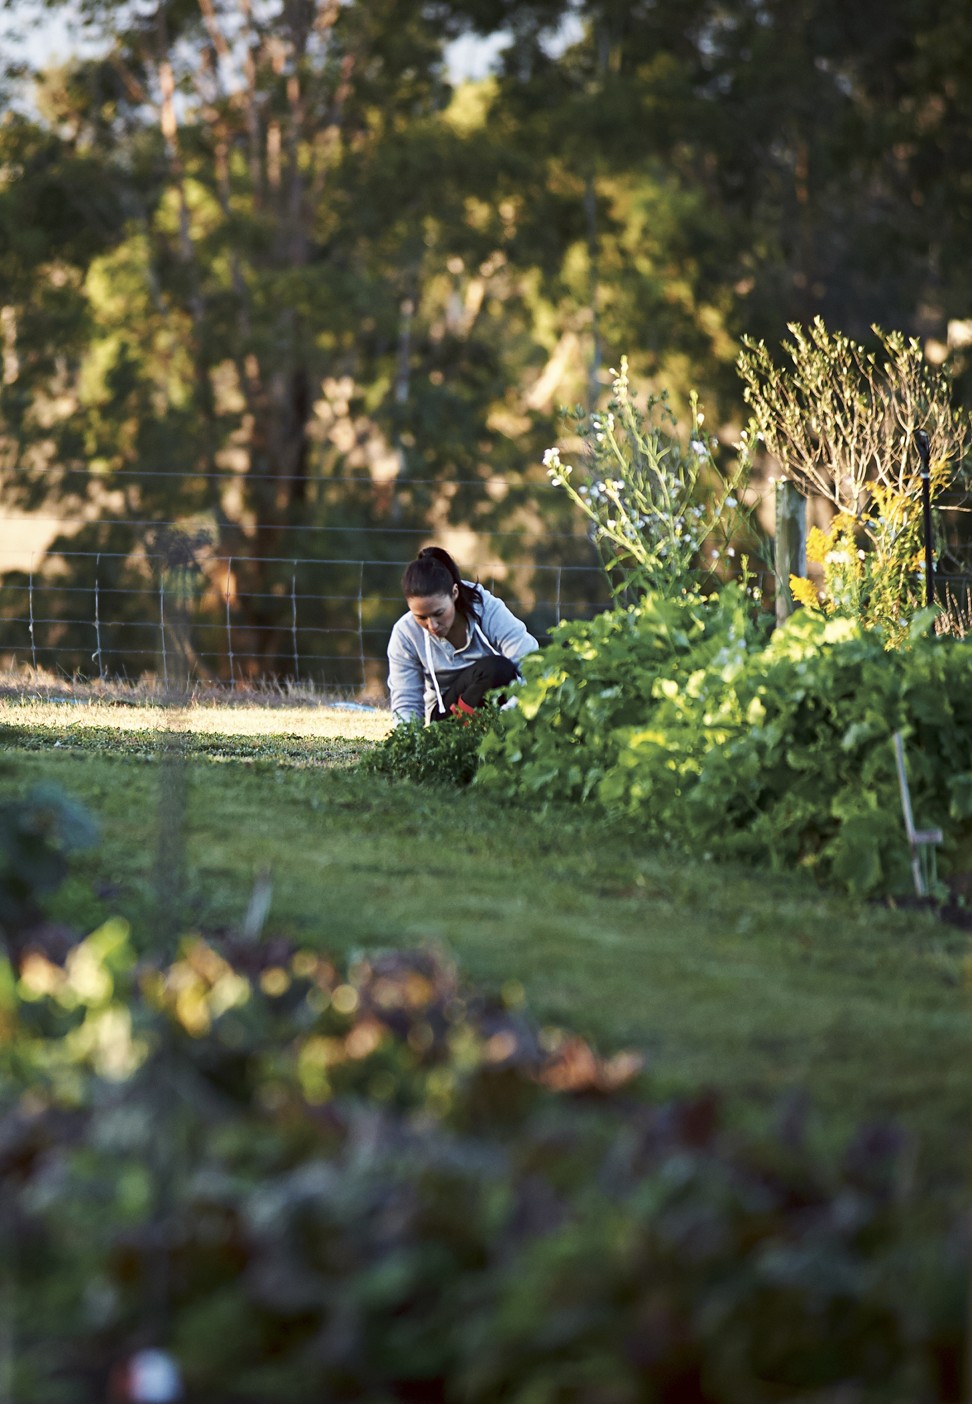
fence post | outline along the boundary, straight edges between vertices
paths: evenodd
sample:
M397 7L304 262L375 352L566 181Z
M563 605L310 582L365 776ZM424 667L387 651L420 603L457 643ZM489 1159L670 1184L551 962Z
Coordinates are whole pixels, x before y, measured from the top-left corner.
M806 576L807 507L805 498L791 481L782 478L776 485L775 512L775 574L776 624L781 626L794 610L793 599L789 583L791 575Z
M105 677L101 642L100 623L100 595L99 580L100 552L96 557L94 592L94 622L96 638L96 652L94 656L97 661L100 680L104 681Z
M367 670L364 647L364 628L363 605L364 581L364 561L359 562L358 613L359 662L361 671L361 683L363 690L367 684Z
M232 634L230 592L232 557L227 558L224 592L225 610L225 621L227 640L227 646L229 666L229 677L230 685L234 685L234 660Z
M293 562L294 570L292 577L291 599L292 607L292 641L294 668L294 679L295 683L299 681L298 629L297 622L296 570L297 562Z
M37 664L33 595L34 569L34 556L32 552L29 576L28 594L29 614L29 632L31 647L32 666L36 673Z
M169 684L167 660L166 634L164 600L164 570L160 568L159 579L159 621L161 648L161 656L164 688L167 693Z

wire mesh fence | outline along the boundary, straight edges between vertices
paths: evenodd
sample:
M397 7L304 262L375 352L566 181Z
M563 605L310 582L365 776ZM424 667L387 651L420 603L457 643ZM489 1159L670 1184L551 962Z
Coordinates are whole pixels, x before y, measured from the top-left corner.
M176 522L127 519L107 522L104 549L74 549L69 537L60 537L53 553L31 552L25 566L22 545L0 532L0 659L9 666L23 663L64 676L103 679L153 677L166 688L174 678L233 685L282 678L324 693L383 695L386 670L385 650L390 630L404 608L399 583L403 564L426 537L413 527L314 527L313 543L334 542L334 553L302 555L305 527L275 526L274 541L287 543L280 554L264 554L257 529L245 548L233 554L214 545L211 534ZM462 528L461 564L466 575L499 593L539 639L560 620L588 618L611 604L611 590L592 543L583 534L510 532L483 536ZM956 540L937 581L938 596L971 625L972 547ZM772 567L757 563L750 579L770 604L774 587ZM492 556L500 543L504 559Z
M168 522L161 550L59 550L54 561L32 561L25 570L6 570L0 542L0 576L3 580L0 654L5 660L68 675L102 679L154 675L165 687L176 676L232 684L282 677L323 691L382 693L386 670L385 651L390 630L404 608L399 582L408 551L398 554L396 535L375 531L373 557L222 554ZM539 637L560 620L590 616L609 604L610 591L593 549L581 539L588 561L493 560L474 548L463 572L499 594Z

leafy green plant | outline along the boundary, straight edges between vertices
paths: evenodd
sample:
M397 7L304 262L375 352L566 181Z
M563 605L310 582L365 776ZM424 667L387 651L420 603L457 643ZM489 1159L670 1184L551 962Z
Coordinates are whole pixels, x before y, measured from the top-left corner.
M366 773L393 779L405 779L421 784L449 784L461 786L471 783L479 764L479 745L496 714L496 707L487 702L472 715L453 716L428 726L419 720L399 724L387 737L361 755L358 765Z
M761 635L742 588L735 584L706 599L695 596L671 598L662 593L645 594L636 605L604 612L590 621L566 622L550 631L550 641L541 653L528 656L523 663L525 683L517 695L517 707L502 714L482 745L483 765L475 780L479 785L534 802L538 798L573 800L597 799L603 780L615 770L629 730L649 718L656 692L665 679L684 676L735 657Z
M14 955L42 921L41 899L58 888L67 874L70 853L93 846L97 837L97 827L88 812L54 784L36 785L25 798L6 798L0 802L0 934Z
M574 482L574 466L563 461L559 447L550 448L543 458L553 485L562 488L591 523L591 534L609 577L616 582L616 593L628 596L654 591L674 596L686 591L697 594L707 581L723 579L742 542L742 551L761 548L753 503L746 503L749 461L739 458L728 476L719 471L713 456L714 441L703 431L704 415L694 394L691 401L692 432L686 449L679 442L677 422L665 396L649 396L645 412L638 407L629 383L626 358L622 358L607 410L590 415L578 408L568 420L584 447L584 482Z
M948 375L927 365L918 340L873 328L880 350L873 353L816 318L808 328L789 324L792 341L782 343L791 365L779 368L764 343L746 340L737 364L752 417L741 443L743 459L750 462L764 449L777 458L783 475L805 495L827 500L837 515L842 543L832 545L830 553L851 554L856 585L851 591L825 583L825 603L847 616L884 626L895 634L924 602L921 489L915 435L920 428L929 435L930 483L933 501L963 481L963 461L968 449L968 418L953 405ZM813 593L808 581L800 594L806 604ZM837 568L830 573L837 578L848 573Z
M675 608L683 628L672 629L673 602L649 598L638 608L589 625L564 627L548 652L532 664L515 713L504 716L483 747L484 763L476 782L524 798L586 797L693 851L761 862L781 871L799 864L859 895L906 890L910 878L892 747L893 732L903 731L909 755L913 804L921 825L945 829L953 853L972 820L972 654L962 642L927 635L927 618L918 615L906 644L890 653L880 632L867 630L857 621L800 612L766 644L754 633L740 600L724 597Z

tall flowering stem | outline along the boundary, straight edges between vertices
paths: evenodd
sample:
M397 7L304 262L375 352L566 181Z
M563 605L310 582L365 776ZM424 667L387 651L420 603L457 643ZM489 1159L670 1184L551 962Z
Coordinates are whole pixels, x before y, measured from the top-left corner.
M553 485L563 489L589 520L591 537L617 594L660 592L669 596L697 593L737 572L746 548L762 546L754 520L755 503L747 503L748 462L738 458L728 476L719 471L712 452L717 443L703 432L704 415L694 393L691 400L691 432L684 448L666 395L649 397L644 411L635 402L629 382L627 358L622 358L606 411L589 414L578 408L568 416L572 429L583 442L583 471L564 461L559 447L548 449L543 460Z

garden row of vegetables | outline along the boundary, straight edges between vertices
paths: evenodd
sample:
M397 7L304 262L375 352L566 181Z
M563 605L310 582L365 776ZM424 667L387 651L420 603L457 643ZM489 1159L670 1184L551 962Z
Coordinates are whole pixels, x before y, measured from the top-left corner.
M912 806L920 826L943 830L945 869L972 867L972 652L960 609L926 609L921 499L913 442L922 425L930 438L932 499L967 486L967 417L951 407L946 379L926 366L917 343L883 336L881 355L871 354L816 322L807 333L793 327L790 371L779 371L762 346L749 346L739 361L753 413L730 474L718 473L697 403L689 443L683 444L665 400L637 407L622 363L607 412L573 419L582 466L570 464L559 447L546 455L551 476L586 516L616 587L618 606L592 621L557 626L541 653L526 658L516 707L489 717L461 738L403 730L366 761L378 772L470 780L515 799L589 802L628 816L647 835L711 857L742 857L779 869L809 866L823 879L860 895L901 894L911 883L910 853L902 815L893 739L900 732L907 755ZM829 525L811 529L806 554L819 571L784 582L801 607L775 632L751 563L773 557L760 529L749 474L761 446L776 454L792 484L830 510Z

